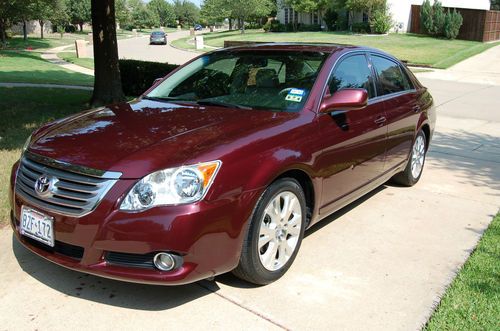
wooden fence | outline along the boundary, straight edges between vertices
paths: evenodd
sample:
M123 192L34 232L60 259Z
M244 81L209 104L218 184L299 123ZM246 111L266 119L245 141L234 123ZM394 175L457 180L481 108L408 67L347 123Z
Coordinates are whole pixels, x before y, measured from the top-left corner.
M491 41L500 40L500 11L493 11L469 9L455 8L463 17L463 24L459 32L458 39L478 41L486 42ZM411 21L410 32L415 33L423 33L423 30L421 26L420 17L421 5L412 5L411 14ZM445 10L453 10L453 8L444 7Z

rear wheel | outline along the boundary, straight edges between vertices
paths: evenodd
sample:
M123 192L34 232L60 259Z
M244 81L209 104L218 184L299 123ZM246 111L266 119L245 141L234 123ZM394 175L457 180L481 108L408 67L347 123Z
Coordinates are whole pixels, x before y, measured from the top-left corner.
M233 272L237 277L252 283L260 285L268 284L278 279L285 274L293 262L299 249L304 233L305 226L306 206L305 196L301 187L297 181L288 177L277 181L268 187L259 200L254 210L244 242L239 264Z
M413 144L409 160L407 165L404 171L400 173L393 177L393 181L402 185L408 186L412 186L416 184L419 180L422 174L426 156L426 137L423 131L419 131L417 135Z

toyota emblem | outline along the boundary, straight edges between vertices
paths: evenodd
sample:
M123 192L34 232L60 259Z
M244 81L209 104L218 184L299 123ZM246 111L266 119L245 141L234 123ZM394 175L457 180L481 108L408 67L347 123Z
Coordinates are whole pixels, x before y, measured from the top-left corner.
M35 192L40 196L48 195L51 184L51 178L47 175L41 175L36 181L34 185Z

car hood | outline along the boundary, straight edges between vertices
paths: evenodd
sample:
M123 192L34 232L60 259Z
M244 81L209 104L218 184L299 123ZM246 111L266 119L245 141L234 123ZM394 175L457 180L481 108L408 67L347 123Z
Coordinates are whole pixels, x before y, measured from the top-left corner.
M34 153L72 164L103 170L118 171L122 173L122 178L140 178L147 174L157 170L181 165L188 160L195 162L210 161L200 158L204 152L242 137L254 134L260 130L282 123L295 114L226 108L183 105L145 100L138 100L133 102L118 104L85 112L53 123L40 129L34 136L29 150ZM223 151L210 157L223 157Z

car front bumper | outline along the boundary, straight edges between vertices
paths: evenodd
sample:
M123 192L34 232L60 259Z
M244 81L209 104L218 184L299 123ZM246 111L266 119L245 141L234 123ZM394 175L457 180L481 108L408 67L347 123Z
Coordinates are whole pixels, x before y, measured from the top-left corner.
M74 270L109 278L140 283L171 285L186 284L227 272L235 268L238 264L246 221L250 216L254 204L258 196L256 191L248 192L212 202L203 201L193 204L153 208L143 212L133 213L121 212L117 207L121 197L126 193L134 182L126 180L120 180L114 185L94 211L87 215L80 217L63 216L33 205L15 193L15 176L18 164L12 169L9 197L11 204L11 223L15 236L25 247L49 261ZM30 207L54 218L54 234L56 246L52 248L19 234L19 222L22 205ZM181 266L171 271L160 271L151 264L136 266L109 260L110 254L120 254L133 260L151 258L157 252L168 252L181 256L183 262Z

